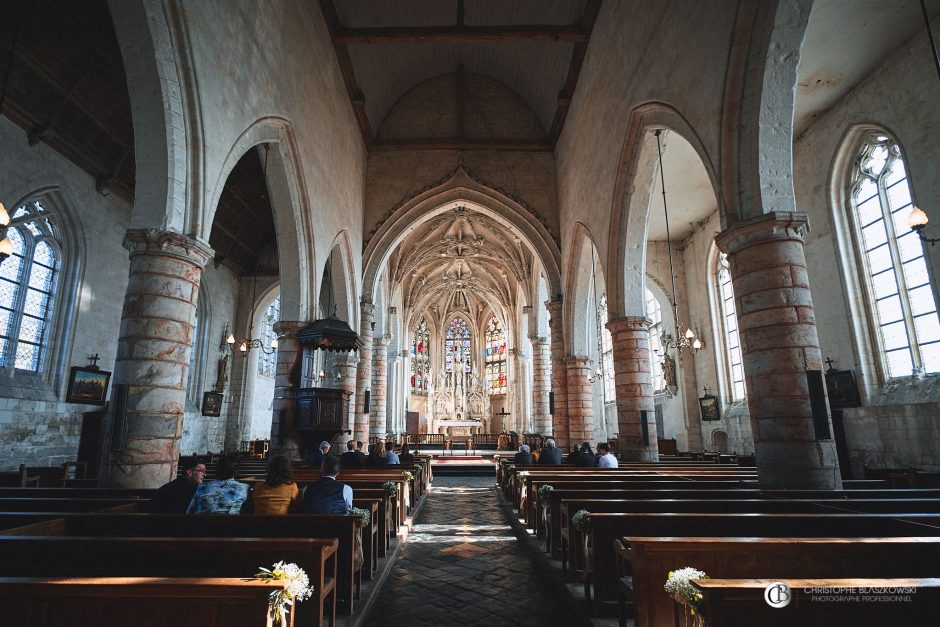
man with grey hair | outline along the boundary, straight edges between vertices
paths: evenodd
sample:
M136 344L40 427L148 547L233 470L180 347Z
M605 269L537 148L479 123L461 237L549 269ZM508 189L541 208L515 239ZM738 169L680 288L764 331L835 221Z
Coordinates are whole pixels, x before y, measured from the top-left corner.
M545 446L541 450L539 460L539 464L552 465L562 465L562 451L555 446L555 442L552 438L548 438L545 442Z
M534 463L533 457L530 451L530 447L526 444L522 444L515 455L514 460L515 465L530 465Z
M328 454L331 447L330 443L326 441L322 441L317 449L308 454L305 460L307 466L318 470L321 468L323 461Z

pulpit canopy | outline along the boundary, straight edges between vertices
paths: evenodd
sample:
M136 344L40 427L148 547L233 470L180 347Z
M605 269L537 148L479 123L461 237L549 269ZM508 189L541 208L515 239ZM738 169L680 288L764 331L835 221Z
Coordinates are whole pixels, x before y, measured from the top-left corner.
M297 332L297 337L302 346L312 348L340 352L354 351L360 349L360 342L357 333L351 329L346 322L332 315L327 318L317 320Z

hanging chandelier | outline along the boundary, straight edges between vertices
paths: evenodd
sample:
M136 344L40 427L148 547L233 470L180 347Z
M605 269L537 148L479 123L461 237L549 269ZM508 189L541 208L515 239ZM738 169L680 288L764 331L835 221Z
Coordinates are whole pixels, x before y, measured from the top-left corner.
M677 335L681 333L682 326L680 322L678 302L676 294L676 284L667 204L666 199L666 189L664 177L661 142L661 135L664 129L657 129L655 133L657 144L659 169L661 181L667 240L667 245L672 293L672 300L673 318ZM688 326L685 333L674 338L663 329L661 338L662 350L664 359L670 349L675 349L681 354L682 350L687 349L693 355L703 347L703 343Z

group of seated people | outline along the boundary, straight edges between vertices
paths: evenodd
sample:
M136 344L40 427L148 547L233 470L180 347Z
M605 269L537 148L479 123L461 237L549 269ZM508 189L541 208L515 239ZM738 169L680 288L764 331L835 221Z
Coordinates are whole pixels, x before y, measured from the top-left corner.
M618 468L618 458L611 453L609 444L602 442L597 444L597 451L596 455L587 441L580 445L574 445L570 454L563 460L562 451L556 446L554 439L548 438L542 448L533 452L529 446L525 444L521 445L514 457L514 463L518 465L530 465L534 464L551 465L560 465L564 463L580 467Z
M278 515L297 512L315 514L345 514L353 508L353 488L336 480L343 463L336 455L326 455L321 464L321 475L319 481L309 484L302 492L294 480L292 464L287 456L279 455L269 459L265 480L256 482L252 487L235 479L239 461L234 457L225 457L217 463L215 480L204 481L207 466L194 457L181 460L182 473L174 480L159 488L146 509L152 513L224 514L252 513L266 515Z
M348 440L347 445L347 451L340 456L344 467L377 467L391 465L398 465L403 463L410 464L414 462L414 455L404 448L401 455L397 454L392 446L387 446L383 440L370 445L368 455L362 452L362 441ZM331 444L323 440L317 449L308 454L305 461L307 466L311 468L320 468L324 459L330 455Z

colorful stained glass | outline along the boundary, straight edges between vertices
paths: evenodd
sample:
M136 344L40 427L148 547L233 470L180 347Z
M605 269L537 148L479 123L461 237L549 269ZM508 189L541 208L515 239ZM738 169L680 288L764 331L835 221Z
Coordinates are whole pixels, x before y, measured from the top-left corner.
M493 316L487 326L485 340L485 375L490 394L505 394L507 385L506 362L505 358L506 344L505 335L497 318Z
M468 324L463 318L454 318L447 327L445 335L445 371L453 372L455 364L462 364L465 372L471 372L471 332Z
M430 371L429 346L429 328L426 319L422 316L419 320L414 332L412 345L411 374L411 386L413 394L427 394Z

